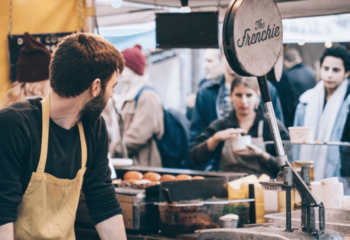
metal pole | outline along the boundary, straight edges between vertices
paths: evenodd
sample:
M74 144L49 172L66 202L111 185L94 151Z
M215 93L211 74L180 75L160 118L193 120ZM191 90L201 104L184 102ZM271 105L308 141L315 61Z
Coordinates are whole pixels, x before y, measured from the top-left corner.
M312 234L315 234L316 230L315 223L315 213L314 204L310 204L308 207L308 216L307 214L308 222L308 232Z
M291 203L292 205L291 198L291 189L293 185L293 177L292 168L288 167L285 167L284 170L284 183L286 191L286 231L292 232L291 215Z
M94 33L95 25L95 18L96 14L95 7L95 0L85 0L86 14L86 23L84 31L90 33Z
M254 188L254 184L249 184L249 189L248 196L249 194L249 199L254 199L254 202L250 202L249 210L250 224L255 224L256 222L256 211L255 204L256 202Z
M266 76L262 76L264 77L257 77L258 79L259 86L264 104L265 106L266 112L269 122L272 135L273 139L274 139L276 151L278 156L284 156L285 152L283 146L277 122L275 115L274 109L271 101L271 97L269 91Z
M301 224L302 222L301 226L303 231L306 232L308 228L308 216L307 218L308 210L308 204L305 198L302 199L301 214Z
M325 209L323 205L323 203L321 203L319 207L319 228L322 234L324 232L325 228Z
M260 76L262 77L257 77L261 94L264 104L269 124L273 139L275 144L274 144L276 151L277 155L278 155L276 159L277 163L280 168L285 166L286 165L287 157L284 150L276 118L273 106L272 104L267 81L266 76Z
M310 185L310 167L308 166L302 166L301 172L301 176L304 181L306 185Z
M290 232L292 232L291 219L291 187L287 186L289 187L286 187L286 230Z

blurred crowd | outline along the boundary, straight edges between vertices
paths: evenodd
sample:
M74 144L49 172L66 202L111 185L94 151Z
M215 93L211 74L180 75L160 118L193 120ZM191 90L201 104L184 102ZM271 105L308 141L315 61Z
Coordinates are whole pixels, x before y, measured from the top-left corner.
M161 99L152 84L146 71L146 59L139 44L121 52L125 60L125 68L117 80L125 85L124 89L110 99L103 113L109 135L109 158L131 158L137 166L170 167L212 171L223 171L244 172L259 175L265 173L275 178L278 170L274 145L265 145L264 142L273 140L256 78L239 76L232 70L221 49L205 49L204 59L205 77L198 85L197 92L188 96L186 100L187 110L185 115L173 109L164 109ZM321 142L350 142L350 119L349 115L350 97L349 75L350 71L350 54L343 46L326 48L320 59L320 72L315 73L312 67L304 65L301 55L296 49L290 48L284 51L284 68L279 82L267 81L282 140L289 140L288 127L297 126L315 127L315 139ZM48 69L50 62L50 53L28 33L24 35L25 47L21 50L17 68L17 80L6 95L4 103L5 107L15 102L30 98L46 96L49 90L49 78ZM315 174L315 180L327 177L350 175L350 165L344 156L348 155L347 150L338 147L330 148L315 146L307 151L301 146L293 152L292 161L303 159L315 159L314 164L318 170ZM245 150L234 150L232 143L234 139L240 141L247 134L252 139ZM36 75L30 74L34 68L42 74Z

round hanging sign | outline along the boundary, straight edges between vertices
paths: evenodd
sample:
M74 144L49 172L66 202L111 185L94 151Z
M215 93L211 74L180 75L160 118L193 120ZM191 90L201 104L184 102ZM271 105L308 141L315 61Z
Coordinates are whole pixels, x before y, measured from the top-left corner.
M223 45L225 55L232 69L242 76L264 76L273 68L279 56L282 43L282 23L280 14L276 4L273 0L232 0L226 11L223 29Z

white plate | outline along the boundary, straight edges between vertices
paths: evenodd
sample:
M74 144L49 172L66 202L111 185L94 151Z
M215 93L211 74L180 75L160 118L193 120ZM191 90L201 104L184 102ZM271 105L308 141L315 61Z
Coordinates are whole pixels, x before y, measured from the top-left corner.
M114 167L121 166L129 166L133 164L133 160L132 159L124 158L111 158L112 163Z

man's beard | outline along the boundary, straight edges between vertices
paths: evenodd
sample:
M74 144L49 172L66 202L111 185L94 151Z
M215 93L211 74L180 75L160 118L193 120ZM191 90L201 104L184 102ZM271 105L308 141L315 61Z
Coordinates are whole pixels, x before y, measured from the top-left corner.
M79 115L81 120L86 120L92 122L97 120L100 116L103 110L106 106L107 105L107 101L105 98L105 90L103 89L100 94L96 97L90 100L84 107L80 112Z

